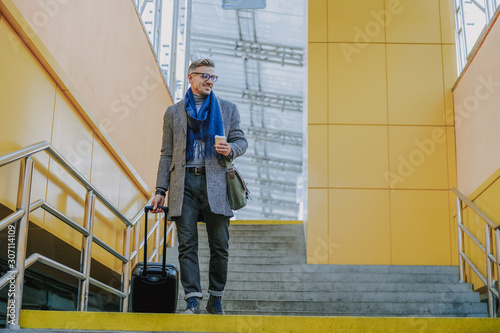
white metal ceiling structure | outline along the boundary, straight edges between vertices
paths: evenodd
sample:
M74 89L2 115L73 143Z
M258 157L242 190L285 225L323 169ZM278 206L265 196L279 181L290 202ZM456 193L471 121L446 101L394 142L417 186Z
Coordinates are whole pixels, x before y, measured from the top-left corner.
M306 0L268 0L266 9L250 10L223 10L220 0L192 0L189 36L190 61L206 57L214 60L219 79L214 88L216 95L237 104L241 115L241 125L250 144L246 154L235 160L236 167L240 170L249 186L253 200L244 208L236 213L237 219L297 219L299 215L299 204L297 198L297 182L302 173L303 112L304 62Z
M210 58L214 60L219 79L214 88L215 95L237 104L241 115L241 125L250 144L246 154L236 159L235 164L247 182L253 199L246 207L236 213L237 219L300 219L302 195L297 195L297 187L302 185L303 163L303 95L306 77L304 66L304 48L306 44L306 0L268 0L266 9L223 10L221 0L133 0L143 22L164 77L176 101L182 99L187 87L186 76L186 64L201 58Z

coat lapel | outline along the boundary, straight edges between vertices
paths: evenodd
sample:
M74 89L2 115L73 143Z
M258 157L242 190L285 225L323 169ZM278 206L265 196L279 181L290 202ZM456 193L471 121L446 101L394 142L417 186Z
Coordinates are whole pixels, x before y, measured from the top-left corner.
M179 113L180 121L180 126L184 132L184 133L182 134L187 135L187 117L185 108L184 103L184 99L180 101L181 108L181 112Z

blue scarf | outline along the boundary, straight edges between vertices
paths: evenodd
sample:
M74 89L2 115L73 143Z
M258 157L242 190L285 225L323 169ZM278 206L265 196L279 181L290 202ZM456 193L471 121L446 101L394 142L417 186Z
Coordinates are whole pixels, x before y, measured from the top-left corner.
M214 147L216 135L224 136L223 122L220 107L215 95L212 91L205 99L197 114L195 99L190 87L185 96L185 108L187 116L187 121L188 127L187 134L186 157L187 161L193 160L195 156L199 158L213 157L217 155ZM202 140L203 145L198 145L197 151L195 151L195 140Z

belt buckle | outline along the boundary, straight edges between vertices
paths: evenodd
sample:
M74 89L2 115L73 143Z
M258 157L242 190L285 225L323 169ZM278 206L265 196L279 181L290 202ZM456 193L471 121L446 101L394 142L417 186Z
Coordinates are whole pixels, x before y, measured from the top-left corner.
M194 174L198 176L202 174L200 173L199 175L198 170L198 169L202 169L200 168L195 167L194 170Z

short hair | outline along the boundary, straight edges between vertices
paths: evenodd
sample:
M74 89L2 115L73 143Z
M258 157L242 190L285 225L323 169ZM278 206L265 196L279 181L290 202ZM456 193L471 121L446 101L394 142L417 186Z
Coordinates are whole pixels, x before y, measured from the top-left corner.
M189 74L195 71L198 67L202 67L203 66L215 68L215 63L210 59L199 59L194 61L190 64L190 65L188 69L188 74Z

